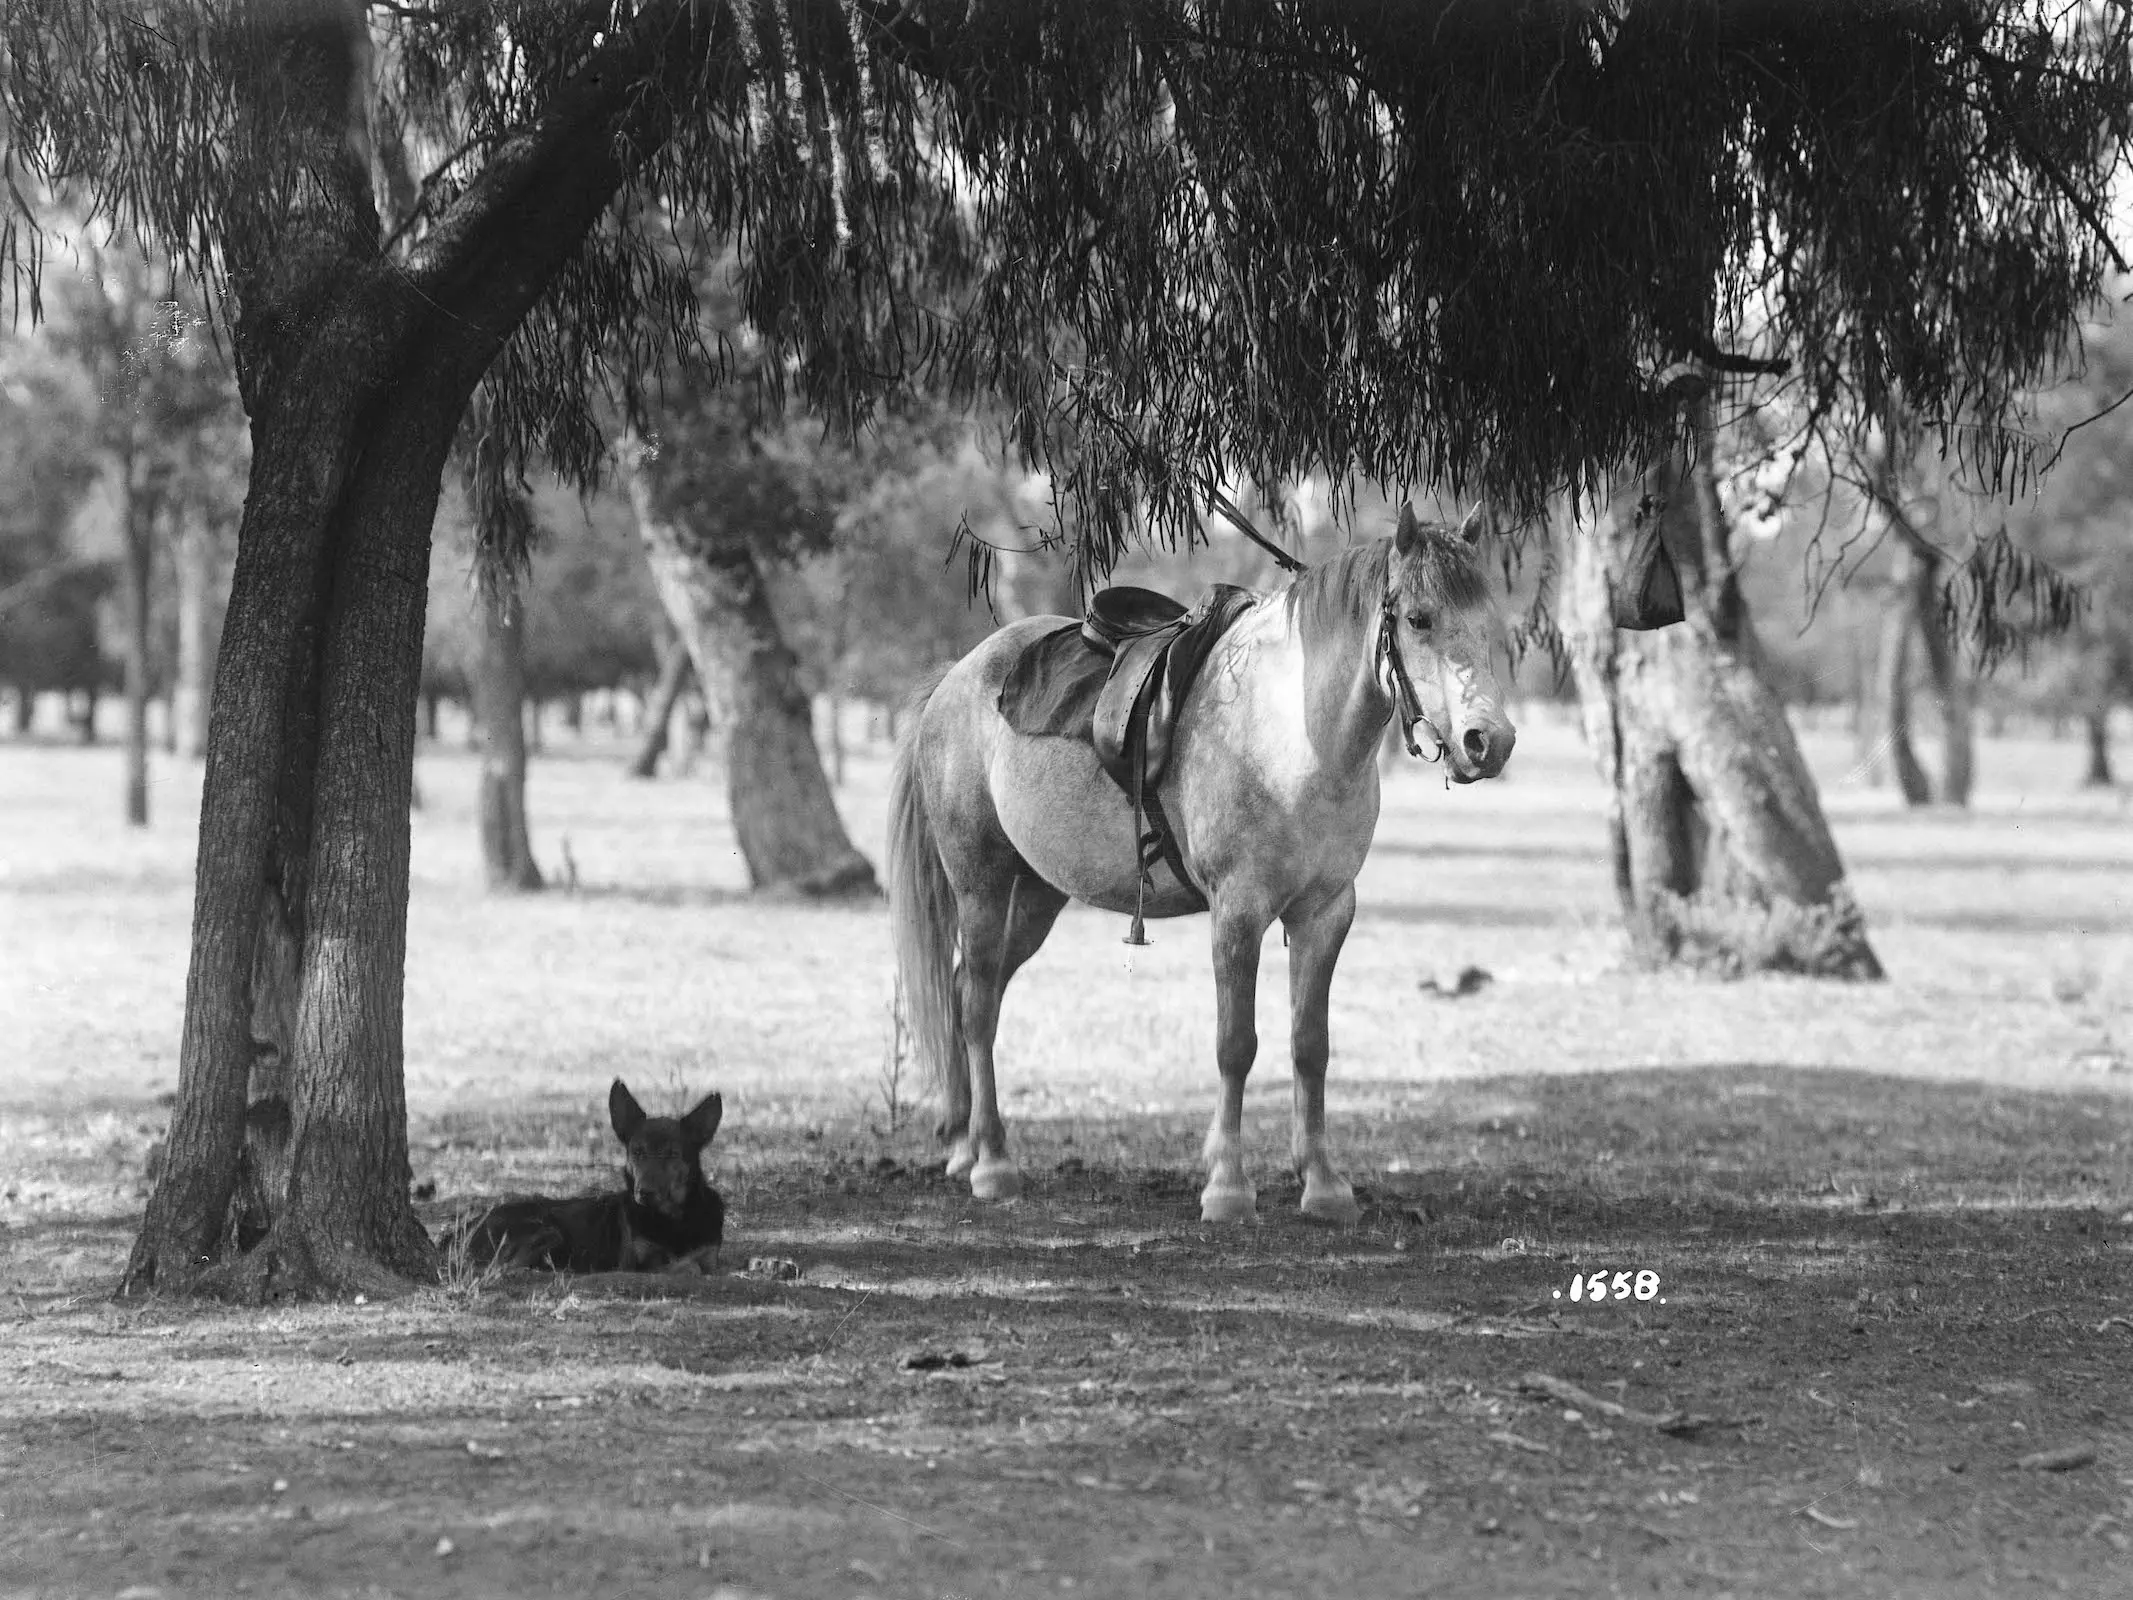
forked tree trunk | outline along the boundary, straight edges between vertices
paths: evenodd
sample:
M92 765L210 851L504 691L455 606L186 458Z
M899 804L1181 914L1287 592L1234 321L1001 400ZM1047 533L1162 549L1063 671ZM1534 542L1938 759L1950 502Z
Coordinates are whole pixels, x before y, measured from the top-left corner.
M527 753L524 737L524 605L514 586L501 581L484 585L475 602L481 614L480 644L474 676L475 705L484 738L479 801L479 830L487 886L493 890L537 891L544 885L531 851L525 808Z
M214 538L204 520L196 516L186 516L179 511L174 543L177 614L177 658L172 703L175 753L186 760L201 759L206 749L211 687L210 675L213 651L211 616L215 554Z
M2114 783L2109 744L2109 706L2099 706L2088 711L2085 716L2087 764L2083 784L2095 787L2109 787Z
M355 0L288 1L251 13L245 38L279 79L243 105L303 175L279 241L255 259L230 262L242 310L233 333L254 451L210 715L178 1095L162 1169L121 1289L219 1287L251 1298L360 1289L379 1293L434 1274L435 1252L410 1203L402 1043L411 782L430 533L449 449L478 377L619 189L625 154L656 147L690 88L691 39L668 58L669 30L709 25L694 11L649 6L605 42L555 100L555 113L498 153L434 237L406 261L386 257L369 167L366 9ZM285 1182L257 1172L244 1147L275 1115L270 1096L251 1096L258 1028L287 1030ZM248 1254L228 1258L231 1204L242 1180L258 1187L269 1229Z
M668 748L671 721L691 675L690 654L677 634L671 634L662 642L660 673L653 692L639 748L628 769L629 777L648 779L655 776L659 761Z
M661 502L652 479L657 469L626 449L625 477L661 601L690 653L707 700L715 697L726 738L729 804L736 837L754 888L814 895L879 893L873 868L854 847L839 816L813 735L811 701L801 684L797 660L783 640L756 557L744 538L731 530L684 528Z
M1611 793L1609 824L1617 890L1635 955L1645 965L1685 964L1730 974L1773 969L1856 979L1882 975L1782 705L1767 681L1732 561L1730 541L1710 464L1713 439L1708 401L1696 407L1698 457L1689 468L1661 468L1642 484L1660 504L1665 542L1682 574L1687 620L1652 632L1620 632L1613 624L1615 595L1630 587L1635 487L1587 532L1564 527L1562 625L1572 656L1589 741Z

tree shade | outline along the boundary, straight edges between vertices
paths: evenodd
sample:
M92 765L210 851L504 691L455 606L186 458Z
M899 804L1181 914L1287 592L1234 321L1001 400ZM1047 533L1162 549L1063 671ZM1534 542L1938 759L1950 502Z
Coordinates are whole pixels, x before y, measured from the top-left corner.
M1056 0L517 3L368 7L370 87L351 80L324 47L292 75L319 96L367 95L367 146L288 155L319 127L246 84L286 84L307 36L255 26L303 7L152 0L18 0L5 23L9 170L78 187L204 272L268 260L309 187L368 206L374 163L401 197L389 250L434 294L460 234L528 180L548 130L621 78L633 109L603 133L631 175L630 200L594 227L491 369L500 423L514 446L589 477L602 461L595 400L608 383L631 392L668 355L706 359L674 216L739 245L747 315L776 357L761 370L848 426L912 382L1003 394L1024 459L1053 470L1070 531L1107 567L1145 514L1163 537L1191 537L1210 481L1360 472L1393 486L1486 491L1529 509L1561 487L1588 488L1679 435L1678 406L1653 376L1677 360L1786 362L1815 407L1880 417L1900 397L1991 483L2019 482L2028 464L2019 397L2049 371L2114 252L2104 232L2133 114L2133 12L2043 0L1410 0ZM307 0L321 35L361 24L366 8ZM228 279L240 304L264 291L258 266ZM18 267L34 262L31 232L8 236Z

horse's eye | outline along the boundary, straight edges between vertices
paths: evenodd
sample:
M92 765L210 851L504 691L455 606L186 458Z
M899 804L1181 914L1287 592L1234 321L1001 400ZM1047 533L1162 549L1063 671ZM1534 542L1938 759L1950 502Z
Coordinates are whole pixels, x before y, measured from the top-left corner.
M1409 614L1408 620L1411 626L1418 632L1427 634L1431 629L1433 620L1431 614L1426 611L1418 611Z

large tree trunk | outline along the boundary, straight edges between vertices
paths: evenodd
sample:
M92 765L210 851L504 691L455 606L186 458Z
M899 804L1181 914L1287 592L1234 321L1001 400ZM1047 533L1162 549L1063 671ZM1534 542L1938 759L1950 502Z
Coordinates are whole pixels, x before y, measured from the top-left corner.
M188 760L201 759L206 749L210 695L210 669L213 649L211 617L215 555L214 537L202 518L178 514L174 545L178 613L176 679L172 697L175 754Z
M684 528L662 502L653 479L658 468L625 449L626 481L658 592L695 665L699 686L724 714L717 719L726 732L729 801L735 833L754 888L817 895L879 893L874 871L853 845L840 819L813 734L810 698L801 685L797 660L782 638L757 558L741 533L727 529Z
M1688 468L1662 467L1640 486L1659 502L1664 540L1683 576L1687 620L1656 631L1629 633L1613 626L1615 595L1629 584L1637 490L1624 494L1588 533L1564 527L1562 614L1589 740L1611 795L1609 822L1616 884L1634 953L1644 965L1685 964L1732 974L1771 969L1861 979L1882 975L1782 705L1763 675L1759 649L1737 579L1711 464L1713 437L1707 402L1697 405L1698 457Z
M2092 707L2085 715L2087 763L2084 781L2087 786L2108 787L2114 784L2109 745L2109 706Z
M487 885L493 890L539 891L544 882L531 852L525 809L527 751L524 736L524 607L514 585L485 583L477 600L482 620L480 647L474 675L475 709L484 733L479 805L480 837Z
M137 451L129 447L123 459L121 529L123 539L121 597L124 707L124 805L127 824L144 828L149 822L148 779L150 672L150 614L155 522L159 514L160 484L148 480L153 468Z
M656 774L658 763L669 743L671 721L691 674L690 653L677 634L671 634L662 642L660 673L653 694L639 748L628 769L630 777L649 779Z
M667 61L668 30L701 18L654 5L608 39L530 132L500 151L435 232L406 259L385 257L369 169L365 9L353 0L261 7L251 21L261 59L283 76L254 108L298 171L295 208L272 248L230 264L240 310L233 334L254 453L210 715L179 1088L163 1167L121 1288L224 1287L248 1296L389 1289L434 1274L435 1252L411 1205L401 1046L413 746L430 531L448 453L474 383L619 189L625 155L655 148L689 87L689 48ZM270 1213L267 1232L247 1255L225 1258L232 1199L243 1180ZM252 1097L255 1028L288 1033L283 1096ZM261 1174L244 1146L264 1125L284 1128L285 1182Z

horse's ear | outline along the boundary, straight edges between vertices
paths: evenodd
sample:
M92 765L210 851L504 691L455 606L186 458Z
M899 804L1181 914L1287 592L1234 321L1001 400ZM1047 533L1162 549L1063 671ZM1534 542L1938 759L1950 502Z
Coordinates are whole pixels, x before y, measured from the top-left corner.
M646 1115L621 1079L617 1078L612 1084L609 1099L611 1123L618 1138L626 1145L646 1120Z
M1411 503L1403 502L1395 537L1395 548L1402 555L1408 554L1420 537L1420 526L1415 517Z
M1478 501L1467 514L1457 530L1460 537L1470 546L1478 546L1483 529L1483 505Z

